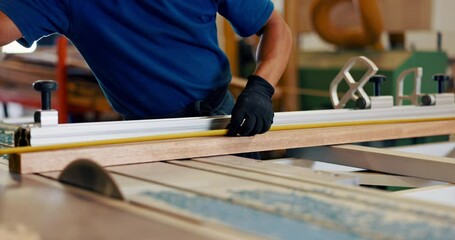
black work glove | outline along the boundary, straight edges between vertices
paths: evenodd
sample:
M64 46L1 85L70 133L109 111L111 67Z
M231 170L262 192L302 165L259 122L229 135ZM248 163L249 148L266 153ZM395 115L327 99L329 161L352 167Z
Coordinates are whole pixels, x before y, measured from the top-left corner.
M256 75L252 75L247 78L249 79L245 88L239 96L235 105L232 111L230 124L228 126L229 129L227 135L230 136L251 136L267 132L270 128L273 122L274 113L271 98L274 93L274 89L272 85L262 78Z

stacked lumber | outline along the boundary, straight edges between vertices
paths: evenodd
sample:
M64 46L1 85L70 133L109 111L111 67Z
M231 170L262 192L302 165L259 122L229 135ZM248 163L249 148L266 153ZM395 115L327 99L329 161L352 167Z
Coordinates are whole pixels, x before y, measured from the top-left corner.
M303 235L307 239L444 239L455 234L455 208L406 199L375 190L358 187L341 185L331 182L324 181L292 166L282 166L277 172L275 166L265 162L231 156L221 156L210 158L196 158L184 161L161 162L111 167L106 168L118 184L127 201L150 211L157 211L177 218L203 222L209 224L220 224L232 228L233 232L248 232L256 236L280 239L301 239ZM42 174L51 178L57 178L58 172Z

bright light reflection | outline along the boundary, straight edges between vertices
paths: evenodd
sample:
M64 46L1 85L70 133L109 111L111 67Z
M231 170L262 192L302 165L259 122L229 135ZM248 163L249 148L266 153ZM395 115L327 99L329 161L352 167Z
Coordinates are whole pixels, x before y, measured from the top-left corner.
M17 53L30 53L35 51L36 47L36 41L30 48L26 48L21 45L15 41L7 45L3 46L2 51L4 53L10 54Z

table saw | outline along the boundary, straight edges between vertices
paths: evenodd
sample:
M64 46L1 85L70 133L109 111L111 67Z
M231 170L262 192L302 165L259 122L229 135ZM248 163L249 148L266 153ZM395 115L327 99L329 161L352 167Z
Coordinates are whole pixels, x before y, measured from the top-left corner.
M55 124L54 114L42 109L34 121L5 119L1 125L0 196L0 238L13 239L173 239L179 238L190 239L452 239L455 234L455 204L450 198L453 191L455 164L451 154L455 146L449 142L420 146L410 146L399 148L377 148L356 143L393 139L446 135L455 134L455 106L453 93L427 93L397 94L417 103L403 107L390 96L369 96L361 89L377 71L374 64L364 57L351 59L334 80L330 91L334 110L277 113L270 132L252 137L224 137L229 116L71 124ZM255 160L231 155L244 152L278 150L288 149L286 159ZM358 169L351 172L303 167L303 161L321 161L352 166ZM348 73L355 64L366 64L370 70L358 81ZM389 192L366 186L401 186L408 190ZM347 101L360 101L364 103L362 109L343 109ZM336 86L345 80L350 90L340 94ZM414 81L418 86L419 76L417 69L408 73L415 73Z

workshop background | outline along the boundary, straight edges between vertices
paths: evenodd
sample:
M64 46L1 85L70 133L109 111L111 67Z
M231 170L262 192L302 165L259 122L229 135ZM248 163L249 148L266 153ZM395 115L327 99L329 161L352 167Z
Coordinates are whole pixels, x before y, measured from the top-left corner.
M455 64L455 22L450 11L455 7L455 2L448 0L378 0L379 12L373 12L359 7L355 1L332 1L331 6L321 12L313 7L310 0L274 0L276 7L283 15L294 34L296 46L288 68L278 86L274 101L276 111L287 111L332 108L328 96L328 84L335 76L337 72L351 56L364 55L372 59L378 66L381 74L387 75L388 80L383 85L383 94L394 94L394 82L400 72L408 68L420 66L424 68L423 87L421 92L432 92L436 88L430 78L434 73L443 73L452 74ZM40 41L30 49L24 49L16 43L3 47L1 56L0 73L0 101L3 106L0 110L0 116L18 117L30 115L40 104L39 94L32 89L31 84L38 79L54 79L60 84L53 101L54 106L59 112L59 122L73 122L119 120L119 116L113 112L103 95L89 69L74 47L64 37L52 36ZM257 38L241 39L235 35L229 25L219 18L219 41L229 57L234 78L231 85L231 91L238 94L245 84L244 78L254 69L254 48L257 43ZM348 34L369 38L379 38L378 43L353 46L346 46L339 42ZM371 93L372 85L365 88ZM322 32L317 30L326 28ZM453 85L451 80L449 86Z

